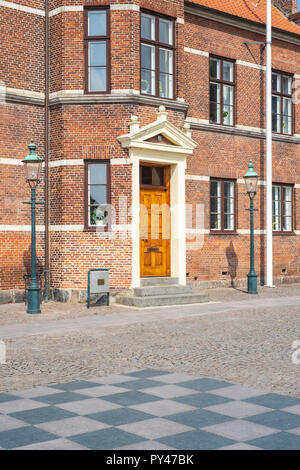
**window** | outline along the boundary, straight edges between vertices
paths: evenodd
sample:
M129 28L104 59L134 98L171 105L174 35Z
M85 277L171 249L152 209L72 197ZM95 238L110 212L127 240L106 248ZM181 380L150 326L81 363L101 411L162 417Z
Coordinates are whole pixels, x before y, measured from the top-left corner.
M141 93L158 97L174 99L174 75L175 35L174 20L146 13L141 13Z
M95 93L107 93L109 90L109 83L110 79L109 74L109 9L85 9L85 56L86 66L85 89L86 92Z
M149 186L164 187L165 185L165 167L159 166L141 166L141 185L144 186Z
M210 122L213 123L234 126L235 100L235 66L234 62L226 59L222 59L214 57L210 57L210 64L209 68L210 80Z
M211 231L232 232L236 230L235 223L235 202L236 197L235 195L235 181L215 180L211 180L210 185L210 227Z
M110 186L109 182L110 180L110 168L109 161L106 160L100 161L85 161L85 179L86 183L85 192L85 227L88 229L96 229L96 226L108 227L109 223Z
M292 134L292 76L277 72L273 72L272 75L272 128L273 132L283 134Z
M272 207L273 219L273 232L292 232L293 228L293 187L279 184L274 184L272 188L272 201L273 203Z

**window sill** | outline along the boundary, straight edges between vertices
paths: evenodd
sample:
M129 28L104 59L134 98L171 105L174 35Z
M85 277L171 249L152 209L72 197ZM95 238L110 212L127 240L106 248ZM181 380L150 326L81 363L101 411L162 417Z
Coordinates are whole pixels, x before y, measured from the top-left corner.
M89 226L84 227L83 232L100 233L110 232L110 228L106 225L107 226L87 227Z
M275 236L296 236L298 235L294 232L273 231L272 234Z
M224 231L210 230L209 235L215 235L213 236L217 235L224 236L224 235L227 236L238 235L237 231Z

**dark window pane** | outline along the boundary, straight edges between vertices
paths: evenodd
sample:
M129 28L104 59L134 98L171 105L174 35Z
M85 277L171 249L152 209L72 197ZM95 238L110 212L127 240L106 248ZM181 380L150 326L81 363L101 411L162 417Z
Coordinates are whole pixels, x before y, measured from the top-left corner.
M91 36L106 36L106 19L107 15L106 11L92 11L88 12L88 35Z
M210 106L210 121L213 122L220 123L220 105L216 103L212 103L211 101Z
M212 181L211 184L211 196L218 196L219 194L219 190L218 192L219 184L221 184L216 181Z
M153 170L153 185L158 186L163 186L164 184L164 168L162 167L154 167Z
M218 201L216 197L211 197L211 211L212 213L216 213L218 210Z
M210 226L212 230L219 230L221 229L220 222L220 215L211 213L210 223L211 221Z
M213 78L220 79L220 60L213 58L211 58L210 61L210 77Z
M152 183L152 167L144 166L142 168L142 184L147 184L151 185Z
M215 83L210 83L210 101L216 102L219 103L220 101L220 85Z
M280 92L280 75L273 73L272 76L272 90L276 92Z

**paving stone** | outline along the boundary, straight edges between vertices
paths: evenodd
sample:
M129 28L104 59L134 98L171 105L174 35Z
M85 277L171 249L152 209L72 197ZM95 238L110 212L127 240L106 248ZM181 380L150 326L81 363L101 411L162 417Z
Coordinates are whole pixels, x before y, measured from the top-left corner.
M147 440L142 442L122 447L121 447L116 450L174 450L174 448L172 447L167 446L161 443L160 442Z
M177 434L193 430L193 428L182 424L173 422L163 418L156 418L152 419L145 420L135 423L127 424L118 426L118 428L128 432L133 433L145 438L152 440L162 437L174 434Z
M39 443L44 441L48 441L56 438L56 436L42 430L38 429L33 426L24 427L0 432L0 446L6 449L11 449L27 445Z
M150 378L154 381L157 381L170 384L176 384L182 382L189 381L193 381L199 378L194 376L182 373L171 373L169 374L160 375Z
M26 399L17 399L19 400L10 401L5 403L1 403L0 406L0 413L8 414L13 413L18 411L22 411L29 410L42 407L47 406L47 405L34 400Z
M167 385L159 386L159 384L158 383L156 387L147 388L147 393L149 393L157 397L162 398L171 399L188 395L192 395L194 394L194 390L190 390L186 388L180 386L174 385Z
M29 445L18 447L12 450L88 450L88 448L80 445L69 440L65 439L54 439L49 441L37 443Z
M82 389L81 388L80 393L89 397L93 397L98 398L103 397L117 393L124 393L124 391L129 391L129 389L124 389L123 387L108 385L98 385L98 386L86 389Z
M257 446L263 449L268 450L298 450L299 452L300 446L300 436L285 432L283 432L270 436L268 436L253 440L248 442L249 445Z
M80 415L86 415L102 411L106 411L118 408L120 407L120 405L102 400L97 398L91 398L85 400L75 401L63 404L56 405L58 407L64 409L68 411L76 413Z
M200 408L202 408L218 404L229 402L230 400L226 398L203 392L204 393L193 393L195 394L180 397L174 398L174 401L177 401L181 403Z
M237 385L233 385L223 388L222 388L215 390L211 390L210 393L211 393L236 400L243 400L261 395L265 395L267 391L264 391L256 389L252 389L248 387L244 386Z
M76 381L60 384L58 384L54 385L54 388L66 391L74 391L82 389L91 388L98 385L96 382L94 383L90 381L80 380L81 381Z
M106 376L97 378L95 377L86 380L87 382L91 381L94 384L112 385L120 383L128 382L137 380L136 379L136 377L127 376L122 374L114 374Z
M170 400L160 400L153 402L140 404L131 406L131 408L147 413L157 416L161 417L173 414L193 410L197 409L195 407Z
M11 416L5 415L0 415L0 432L9 430L14 429L16 429L20 427L24 427L24 425L25 423L21 420L16 419Z
M35 388L17 391L12 392L16 397L32 399L39 397L41 397L46 395L55 394L60 392L60 390L50 387L41 386L39 387L35 387Z
M228 386L229 387L233 385L229 383L227 385L225 382L207 378L201 378L196 380L180 383L181 388L182 387L187 387L194 390L203 392L210 391L220 388L225 389L223 388Z
M238 443L236 444L235 444L219 448L218 450L231 450L229 451L236 450L262 450L261 448L247 444L248 443Z
M258 415L261 413L265 413L273 409L265 407L242 401L235 401L229 402L222 404L212 406L205 408L208 410L238 419Z
M141 390L143 389L157 387L158 383L152 380L146 379L137 379L139 380L135 380L127 382L122 382L117 384L118 387L133 390Z
M291 434L295 434L299 436L300 436L300 427L295 429L291 429L287 432L293 433Z
M220 423L227 422L233 419L228 416L224 416L224 415L203 409L196 409L192 411L188 411L181 413L174 414L166 416L166 419L180 423L190 426L194 428L202 428L206 426Z
M249 417L248 420L252 422L275 428L284 431L295 428L300 427L300 416L294 414L276 410L268 413L264 413L256 416Z
M110 427L110 428L101 430L82 434L70 437L70 440L84 446L94 450L100 450L115 449L145 440L137 435L128 433L119 429Z
M48 422L37 425L37 427L44 430L62 437L67 437L72 435L76 435L80 433L85 433L94 431L106 428L108 425L92 419L86 417L80 416L76 416L71 418L61 419L57 421Z
M282 408L282 411L287 411L285 412L293 413L297 415L300 415L300 404L298 405L292 406L284 408Z
M64 419L73 417L75 415L69 411L58 408L54 406L46 406L44 407L22 411L14 413L10 415L15 418L23 421L32 425Z
M300 405L300 399L299 399L292 397L285 396L277 394L275 394L269 393L271 394L267 394L247 399L246 401L263 406L276 409L285 408L290 407L288 406Z
M158 400L156 396L141 392L137 391L129 391L131 392L127 392L106 396L105 399L107 401L118 404L124 406L131 406L136 404L145 403Z
M234 441L230 439L200 430L197 430L188 432L169 436L159 439L159 442L172 447L179 450L214 450L227 445L234 444Z
M97 420L103 423L105 423L111 426L119 426L124 424L135 423L148 419L152 418L153 415L136 410L128 408L121 408L105 412L101 412L89 415L88 417L94 420Z
M275 434L278 430L265 426L241 420L234 420L227 422L206 427L201 430L203 430L212 433L237 441L248 441L257 438L272 434Z
M5 403L10 401L14 401L18 399L18 396L12 395L14 394L0 393L0 404Z

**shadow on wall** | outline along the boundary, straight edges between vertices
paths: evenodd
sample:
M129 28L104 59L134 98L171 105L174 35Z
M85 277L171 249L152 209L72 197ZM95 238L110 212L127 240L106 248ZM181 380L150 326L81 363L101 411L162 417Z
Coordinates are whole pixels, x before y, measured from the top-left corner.
M234 249L233 242L231 241L229 246L226 249L226 255L228 264L228 268L231 280L231 287L234 287L234 281L236 277L237 270L238 264L238 258L236 253Z
M24 253L23 258L23 262L25 270L25 274L30 275L31 273L31 245L29 245L29 247ZM44 269L43 263L42 262L40 257L36 256L36 265L37 275L41 275L43 273Z

